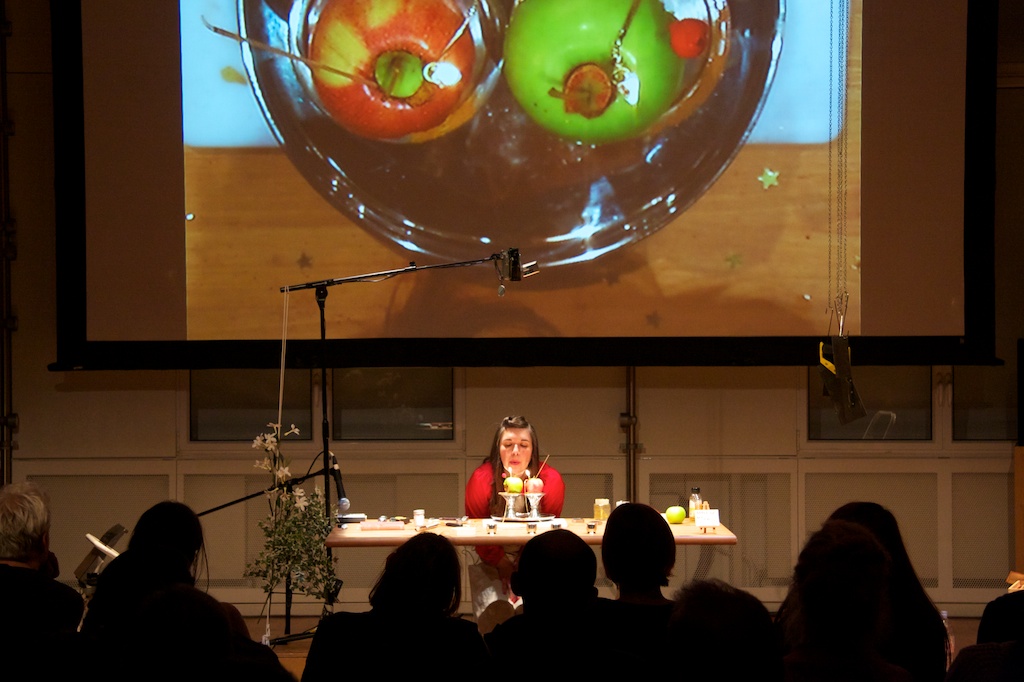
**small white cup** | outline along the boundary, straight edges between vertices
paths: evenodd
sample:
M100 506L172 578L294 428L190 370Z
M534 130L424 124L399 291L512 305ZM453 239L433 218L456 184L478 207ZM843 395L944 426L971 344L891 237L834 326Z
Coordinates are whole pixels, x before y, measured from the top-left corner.
M426 525L425 510L421 509L414 509L413 512L413 519L415 527L422 527Z

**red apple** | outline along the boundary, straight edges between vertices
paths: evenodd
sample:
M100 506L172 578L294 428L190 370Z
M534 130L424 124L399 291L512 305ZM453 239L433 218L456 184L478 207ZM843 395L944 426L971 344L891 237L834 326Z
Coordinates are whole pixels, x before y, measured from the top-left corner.
M525 492L530 493L536 493L543 492L544 484L543 480L537 477L531 477L525 481L524 488L525 486Z
M352 132L371 139L398 140L442 126L458 109L474 86L474 71L477 53L464 13L447 0L323 0L318 13L310 13L309 57L314 64L313 81L320 102L333 119Z

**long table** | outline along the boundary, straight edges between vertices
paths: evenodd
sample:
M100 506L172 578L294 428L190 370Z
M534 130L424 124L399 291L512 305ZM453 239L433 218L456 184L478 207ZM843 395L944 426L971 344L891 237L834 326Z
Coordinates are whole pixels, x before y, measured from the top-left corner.
M496 545L523 545L534 536L525 522L497 522L494 534L487 534L481 519L470 519L460 526L447 525L447 521L441 521L438 525L419 531L410 523L399 529L368 529L357 523L337 526L328 535L326 542L327 547L366 547L399 546L419 532L433 532L447 537L454 545L469 546ZM670 524L677 545L737 545L737 536L724 525L705 531L692 524ZM587 529L587 519L565 519L563 527L575 533L590 545L602 545L605 523L598 521L593 531ZM536 530L537 534L551 530L551 522L540 522Z

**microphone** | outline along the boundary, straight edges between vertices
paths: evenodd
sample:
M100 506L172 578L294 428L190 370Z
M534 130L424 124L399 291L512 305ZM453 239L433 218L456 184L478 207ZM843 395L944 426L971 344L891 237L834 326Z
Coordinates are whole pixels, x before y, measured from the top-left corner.
M520 281L539 272L539 267L537 261L522 262L519 248L509 248L493 256L499 279L499 296L504 295L505 288L503 283L506 279L512 281Z
M330 474L334 481L338 499L338 511L342 514L350 509L350 501L346 496L343 484L339 465L333 452L329 452L330 458Z

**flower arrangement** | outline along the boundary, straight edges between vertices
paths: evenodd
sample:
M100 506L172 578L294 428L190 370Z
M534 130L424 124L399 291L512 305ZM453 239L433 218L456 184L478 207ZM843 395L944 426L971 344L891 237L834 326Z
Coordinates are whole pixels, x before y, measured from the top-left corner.
M316 485L311 496L293 482L288 460L280 451L280 438L300 433L294 424L282 434L280 424L270 423L271 432L260 434L253 440L252 448L264 451L264 458L255 462L256 468L269 472L272 482L266 493L270 509L268 517L258 523L265 537L265 544L254 560L245 567L244 577L261 579L267 599L264 607L269 618L269 608L273 593L284 582L286 590L327 600L328 590L333 587L336 578L333 558L327 553L325 542L332 525L326 515L325 493Z

